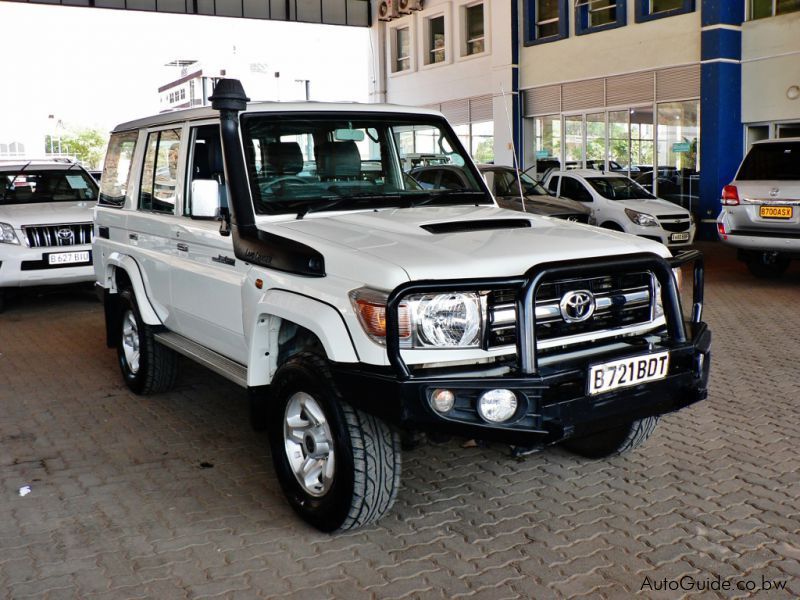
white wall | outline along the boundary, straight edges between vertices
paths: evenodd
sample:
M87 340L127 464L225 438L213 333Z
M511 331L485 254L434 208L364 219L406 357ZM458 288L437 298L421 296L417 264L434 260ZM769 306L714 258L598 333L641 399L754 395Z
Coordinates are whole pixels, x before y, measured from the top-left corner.
M422 106L490 94L494 96L495 160L498 164L509 164L513 156L509 148L510 128L503 104L507 104L509 118L511 114L511 3L499 0L484 0L485 36L485 51L479 55L461 56L461 10L465 5L474 4L475 0L426 0L423 11L418 11L387 23L378 21L373 26L370 38L370 101ZM445 14L446 48L446 62L424 65L424 57L427 53L424 33L426 19ZM408 26L411 32L411 69L393 74L388 64L392 59L392 31L397 27ZM507 95L503 100L502 91Z
M574 9L570 9L570 36L563 40L523 47L520 54L520 85L522 89L532 87L668 67L699 62L701 55L701 21L700 8L691 13L640 23L635 22L635 2L628 1L627 26L585 35L575 35ZM519 9L522 16L522 1ZM521 31L520 39L525 40Z
M742 27L742 119L744 123L784 120L800 120L800 99L791 100L787 96L788 88L795 85L800 87L800 12L791 14L745 22Z

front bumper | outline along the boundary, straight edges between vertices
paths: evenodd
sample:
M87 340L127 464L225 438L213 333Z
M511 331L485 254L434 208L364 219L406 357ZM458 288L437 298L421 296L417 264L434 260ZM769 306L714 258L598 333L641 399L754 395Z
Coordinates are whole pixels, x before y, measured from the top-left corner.
M56 285L94 281L94 276L91 248L90 244L71 246L31 248L23 245L0 244L0 287L21 287L47 285ZM88 261L77 264L61 264L53 265L49 264L48 255L53 254L59 254L67 252L88 252Z
M401 427L529 446L552 444L567 438L604 430L638 419L674 411L706 398L710 364L711 332L702 320L704 265L699 252L691 251L668 261L650 255L630 257L613 262L585 261L578 268L586 273L607 271L611 267L624 270L648 265L660 281L667 325L659 331L588 351L564 355L556 361L539 364L536 357L535 313L527 309L539 283L545 275L574 273L575 265L543 265L519 279L517 339L517 358L513 362L464 373L468 367L430 373L410 370L403 361L392 333L397 331L397 306L404 295L435 286L453 287L454 282L408 284L391 293L387 311L387 345L392 368L333 364L334 378L344 396L357 407ZM590 365L664 351L670 354L669 371L664 379L589 396L587 382ZM520 407L510 421L500 424L489 423L478 415L476 404L482 393L492 389L507 389L516 393ZM684 323L677 289L670 269L694 261L694 273L691 318ZM430 397L435 389L450 389L456 397L455 407L444 415L431 408ZM462 289L479 288L490 282L461 282Z

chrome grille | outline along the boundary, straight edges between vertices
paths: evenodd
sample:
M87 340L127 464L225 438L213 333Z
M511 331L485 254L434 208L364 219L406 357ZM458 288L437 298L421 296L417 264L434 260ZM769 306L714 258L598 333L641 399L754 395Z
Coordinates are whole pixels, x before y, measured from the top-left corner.
M671 232L682 232L689 231L692 223L688 220L681 222L667 222L661 221L660 224L662 228L666 231Z
M28 244L30 248L47 247L57 247L81 245L91 243L92 239L93 229L91 223L70 223L72 224L42 225L27 225L22 227L24 233Z
M542 282L537 292L535 313L537 346L541 349L573 344L572 336L614 331L624 335L627 330L653 321L655 279L649 271L629 274ZM490 291L487 303L489 316L487 330L487 348L493 348L516 344L516 289ZM589 290L594 295L596 308L591 318L581 323L567 323L561 315L560 302L564 294L576 290Z

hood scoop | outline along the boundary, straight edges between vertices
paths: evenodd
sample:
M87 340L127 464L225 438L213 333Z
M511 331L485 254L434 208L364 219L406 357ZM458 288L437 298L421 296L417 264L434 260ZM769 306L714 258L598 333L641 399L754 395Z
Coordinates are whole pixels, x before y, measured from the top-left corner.
M464 232L525 228L530 228L531 224L529 220L525 219L490 219L488 220L472 220L438 223L423 225L420 227L433 234L442 234Z

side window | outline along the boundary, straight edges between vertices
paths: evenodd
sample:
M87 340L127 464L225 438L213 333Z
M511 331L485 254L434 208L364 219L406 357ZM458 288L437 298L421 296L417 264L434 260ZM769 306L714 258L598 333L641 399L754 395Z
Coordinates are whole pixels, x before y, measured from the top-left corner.
M178 168L178 161L181 129L172 129L149 133L148 136L139 197L139 209L143 210L169 214L174 214L176 199Z
M214 180L220 185L220 206L227 206L225 188L224 169L219 128L218 124L210 124L194 127L190 131L190 137L191 143L189 157L190 167L187 171L187 177L186 200L184 204L184 215L191 215L191 210L193 182L199 180Z
M575 200L585 202L592 202L592 196L579 181L571 177L564 177L562 182L561 193L562 196Z
M555 195L557 193L558 189L558 184L560 177L558 176L552 176L548 184L548 189L551 193ZM563 191L562 194L563 196Z
M126 132L112 135L110 139L100 186L99 205L120 208L124 205L131 172L131 164L139 132Z

